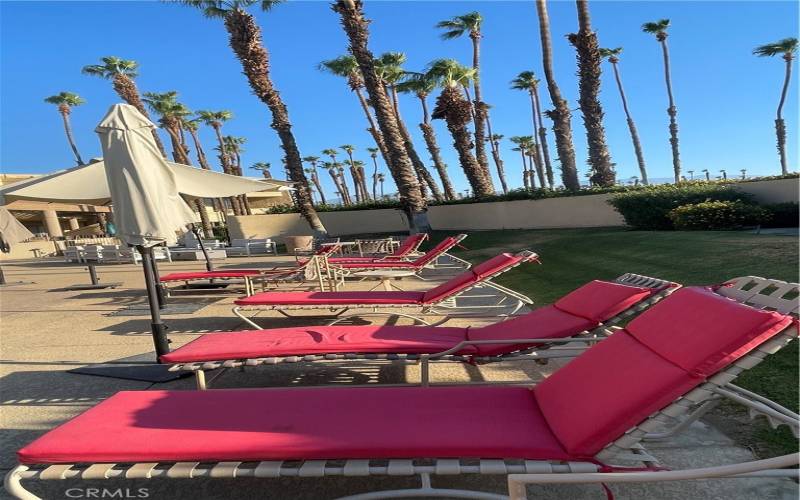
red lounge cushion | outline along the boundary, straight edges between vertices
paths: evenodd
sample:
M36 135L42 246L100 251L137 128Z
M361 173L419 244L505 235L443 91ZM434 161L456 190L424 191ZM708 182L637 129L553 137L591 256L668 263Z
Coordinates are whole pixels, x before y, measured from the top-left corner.
M207 279L240 278L262 274L260 270L236 269L234 270L198 271L199 272L180 272L168 274L160 277L160 281L164 282L175 281L186 281Z
M423 255L413 261L413 265L420 267L424 266L433 261L441 255L449 250L458 243L455 237L447 237Z
M142 391L120 392L79 416L49 432L18 452L19 462L27 464L70 463L105 463L193 461L206 462L229 461L392 458L487 458L568 460L572 458L561 447L548 428L529 389L521 387L485 387L437 387L260 389L193 391Z
M534 388L537 401L546 420L564 448L572 454L591 456L645 418L671 402L701 381L648 349L622 330L584 352Z
M410 236L405 239L391 255L393 257L402 257L410 253L416 249L420 244L428 238L428 235L425 233L419 233Z
M555 302L555 307L571 314L599 322L604 322L654 293L654 289L636 287L609 282L596 280L582 286Z
M791 323L792 318L776 312L757 310L719 295L708 289L697 287L687 287L672 294L669 301L652 308L650 312L635 319L627 326L627 330L640 342L685 370L707 376L717 371L786 327Z
M597 323L583 318L566 313L550 305L540 308L521 316L498 323L478 328L470 328L467 333L468 339L477 341L488 340L538 338L563 338L573 336L597 326ZM532 347L537 344L480 344L475 346L478 350L479 355L486 356L498 355Z
M281 328L277 329L207 334L161 357L162 362L173 363L256 358L260 357L336 353L396 353L415 354L440 352L451 348L467 338L465 328L410 326L367 325L363 326L320 326ZM472 354L477 351L469 345L460 354Z
M440 301L462 290L475 284L479 280L470 269L425 292L423 301L426 303L432 303Z
M234 303L242 306L265 305L328 305L385 304L422 304L423 292L403 291L342 291L340 292L265 292L253 295L249 297L237 299Z
M507 253L503 253L479 264L471 268L471 270L477 277L484 278L490 276L518 264L524 259L521 256Z

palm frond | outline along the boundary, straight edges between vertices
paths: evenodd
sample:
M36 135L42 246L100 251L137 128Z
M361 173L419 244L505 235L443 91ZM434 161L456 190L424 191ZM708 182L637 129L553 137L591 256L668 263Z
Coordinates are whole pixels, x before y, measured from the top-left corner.
M753 50L753 54L762 57L769 57L781 54L793 54L797 52L798 48L798 38L786 38L779 41L757 47Z
M623 49L622 47L618 47L613 49L607 48L600 48L599 51L602 58L618 57L622 53Z
M656 34L664 33L670 25L670 19L661 19L654 22L647 22L642 25L642 31L647 33Z

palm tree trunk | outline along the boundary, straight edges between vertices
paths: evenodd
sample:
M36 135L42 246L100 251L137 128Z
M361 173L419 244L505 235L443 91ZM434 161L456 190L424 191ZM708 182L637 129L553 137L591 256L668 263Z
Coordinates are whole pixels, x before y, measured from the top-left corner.
M360 188L362 192L362 199L365 201L371 201L371 198L366 182L365 170L362 165L358 167L359 182Z
M581 188L577 172L571 126L571 114L568 104L561 94L554 77L552 47L549 19L547 11L546 0L536 0L536 4L539 21L539 28L542 48L544 72L547 81L548 89L554 109L546 113L553 120L553 129L556 140L556 146L561 166L563 185L569 190L577 190Z
M578 64L579 84L579 103L582 113L588 141L588 162L592 171L590 179L595 186L609 187L615 184L615 173L606 141L603 121L604 113L599 98L601 70L601 59L596 33L592 31L588 6L588 0L576 0L579 23L579 32L568 36L570 43L576 48Z
M522 160L523 174L523 185L526 190L531 190L530 178L528 169L527 165L526 156L524 148L519 147Z
M782 111L786 98L791 79L792 69L792 54L788 53L783 56L786 63L785 70L785 77L782 89L781 98L777 110L775 123L777 142L777 146L780 158L782 175L786 175L789 173L788 168L786 150L786 129L784 120L782 117Z
M476 158L484 171L487 178L491 181L491 176L489 172L488 159L485 150L485 126L487 113L482 100L480 81L480 34L471 34L471 38L473 47L473 68L475 72L473 83L474 92L475 96L474 105L475 142Z
M170 137L173 150L173 158L176 163L192 166L192 165L181 142L179 130L180 126L178 122L173 119L165 118L164 127ZM196 198L192 202L200 218L203 235L208 238L213 237L213 230L205 208L205 204L203 198Z
M115 74L113 80L113 87L115 91L124 101L133 106L147 118L151 119L140 97L138 89L134 81L128 76L121 74ZM153 129L152 132L156 145L164 158L167 158L167 154L163 144L157 132L157 129Z
M262 42L261 32L251 14L234 8L225 15L225 25L230 37L230 44L241 63L253 91L258 98L269 107L272 117L271 127L277 132L285 155L288 174L295 187L294 193L299 211L308 222L314 232L320 235L328 235L325 228L314 208L309 185L304 172L300 154L292 131L287 109L279 93L274 87L269 74L269 56Z
M380 190L381 198L383 198L385 197L384 192L384 181L381 181L380 184Z
M330 176L331 176L332 180L341 200L342 204L346 204L346 199L345 201L344 193L342 188L337 174L333 168L328 170Z
M495 195L493 187L487 180L483 170L471 150L474 146L472 141L473 135L468 132L467 125L470 120L470 103L464 99L460 91L455 87L446 87L438 97L436 108L432 115L434 119L444 118L454 141L454 146L459 156L459 160L475 197L485 197Z
M666 41L666 33L663 36L659 35L658 40L661 44L664 64L665 80L668 95L669 107L667 111L670 119L669 132L670 130L670 141L672 153L674 176L674 182L677 183L681 181L681 169L678 134L677 113L672 90L669 53Z
M540 174L540 183L543 188L548 187L552 190L554 187L554 175L551 161L549 153L549 147L547 137L547 130L544 125L542 112L538 92L538 90L535 86L532 90L535 107L535 113L539 138L537 151L541 147L541 152L544 163L543 163L547 179L547 185Z
M195 149L197 160L203 170L211 170L208 161L196 130L190 129L189 130ZM215 211L224 212L224 206L221 200L217 198L212 200L213 202Z
M426 230L428 225L424 220L424 213L427 207L426 200L420 195L419 184L414 173L414 169L405 147L402 135L400 131L389 99L375 74L374 56L367 46L368 38L368 21L364 18L362 10L363 4L361 0L337 0L333 8L341 16L341 23L349 39L351 52L357 61L371 102L387 149L388 166L398 188L401 203L408 218L411 231Z
M499 149L493 138L493 133L490 120L487 111L485 118L486 125L487 127L488 139L491 145L492 154L499 180L500 180L502 189L504 194L508 194L509 191L505 175L504 166L503 162L500 156Z
M378 167L377 158L373 156L372 158L373 162L374 168L372 179L373 179L372 188L373 198L377 200L378 196L377 195L378 171Z
M628 107L627 99L625 94L617 64L618 63L612 60L612 66L626 117L628 126L635 152L640 172L641 182L645 185L649 184L645 161L637 129Z
M84 164L76 145L74 139L72 132L71 125L69 119L69 115L70 111L68 106L66 109L60 110L66 135L70 146L75 156L76 161L79 166Z
M327 204L326 198L320 181L318 175L315 173L311 174L311 179L316 188L320 198L322 204L325 205Z
M223 173L231 175L232 171L229 162L226 146L219 126L213 126L218 143L220 152L219 157L223 172ZM231 195L228 199L235 216L243 215L243 212L237 197Z
M536 175L540 175L541 170L541 166L535 152L532 156L529 151L528 157L529 167L528 169L530 178L530 186L532 190L537 189L536 180Z
M533 151L536 167L536 175L538 175L540 185L543 189L546 187L544 162L543 157L543 141L546 140L546 129L539 127L538 120L539 114L537 104L537 94L534 86L529 91L529 95L531 103L531 110L533 129L532 138L533 136ZM539 136L539 141L536 140L537 133ZM548 169L550 168L548 163Z
M399 106L399 99L396 87L392 85L391 90L394 111L400 131L404 139L409 156L417 172L421 187L427 185L431 191L434 198L437 202L443 201L441 191L427 168L418 155L409 132L400 113ZM427 196L423 190L423 196Z
M435 133L433 127L428 123L424 122L419 124L421 130L428 150L431 156L443 187L445 199L450 200L455 200L455 192L450 179L445 165L440 154L440 150L436 141Z

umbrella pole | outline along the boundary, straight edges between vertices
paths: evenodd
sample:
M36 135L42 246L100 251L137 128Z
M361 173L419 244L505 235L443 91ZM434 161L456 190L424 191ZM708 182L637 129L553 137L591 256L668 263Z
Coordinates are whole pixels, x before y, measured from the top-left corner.
M205 259L207 271L211 272L214 270L213 265L206 249L202 238L195 224L191 223L190 226L192 232L198 240L200 247Z
M160 274L158 268L157 260L153 257L151 253L151 263L153 272L154 282L156 286L156 294L158 301L159 309L164 309L166 301L164 290L160 283ZM152 248L149 249L152 253Z
M166 333L166 328L161 319L160 315L157 289L158 285L156 281L154 270L152 251L152 247L137 246L142 257L142 261L149 305L151 314L151 328L154 345L157 356L169 353L169 343Z
M0 285L5 285L6 283L5 277L1 266L0 269Z

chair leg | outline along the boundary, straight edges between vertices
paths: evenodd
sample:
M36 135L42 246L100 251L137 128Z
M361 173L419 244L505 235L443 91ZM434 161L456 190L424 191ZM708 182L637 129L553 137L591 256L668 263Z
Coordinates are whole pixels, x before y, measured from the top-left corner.
M42 500L28 491L21 485L22 474L29 469L28 467L23 465L19 465L7 473L4 479L4 489L16 498L22 500Z
M197 387L198 390L206 390L207 388L205 376L205 372L202 370L196 370L195 375Z

